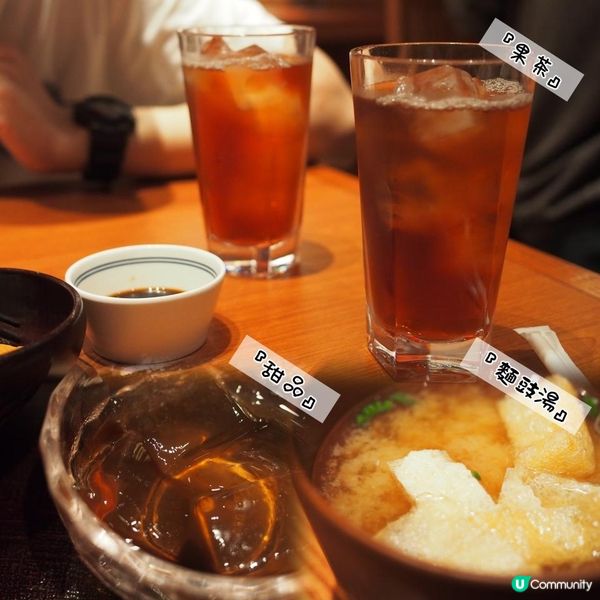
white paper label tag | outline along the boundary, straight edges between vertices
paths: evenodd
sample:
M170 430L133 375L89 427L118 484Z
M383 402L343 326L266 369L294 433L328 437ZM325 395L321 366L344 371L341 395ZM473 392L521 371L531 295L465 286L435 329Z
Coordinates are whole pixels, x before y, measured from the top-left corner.
M492 23L479 43L488 51L512 66L567 102L584 75L579 71L526 37L496 18Z
M577 433L590 410L590 406L485 342L477 337L461 362L462 367L550 421L560 426L572 434Z
M340 394L289 362L249 336L245 337L228 363L258 382L285 400L319 421L323 422L335 404Z

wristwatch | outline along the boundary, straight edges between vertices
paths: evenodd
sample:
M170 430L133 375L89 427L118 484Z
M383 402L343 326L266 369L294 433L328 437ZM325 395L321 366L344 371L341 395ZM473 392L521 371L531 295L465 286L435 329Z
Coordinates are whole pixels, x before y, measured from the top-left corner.
M86 128L90 134L90 143L88 160L83 172L83 177L87 180L103 182L107 183L117 178L120 173L128 140L135 128L135 122L131 108L127 103L108 95L92 95L74 104L73 116L74 122Z

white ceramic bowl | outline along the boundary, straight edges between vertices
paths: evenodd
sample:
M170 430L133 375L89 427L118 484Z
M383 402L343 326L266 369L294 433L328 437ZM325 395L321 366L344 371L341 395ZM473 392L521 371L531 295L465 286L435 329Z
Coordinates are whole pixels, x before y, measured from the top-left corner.
M88 320L88 334L95 351L102 356L117 362L132 364L145 364L173 360L189 354L201 346L205 341L225 272L225 265L221 259L208 251L186 246L159 244L150 244L115 248L89 255L71 265L65 275L66 281L77 289L83 299ZM119 298L112 295L128 290L153 287L174 288L182 291L176 294L146 298Z

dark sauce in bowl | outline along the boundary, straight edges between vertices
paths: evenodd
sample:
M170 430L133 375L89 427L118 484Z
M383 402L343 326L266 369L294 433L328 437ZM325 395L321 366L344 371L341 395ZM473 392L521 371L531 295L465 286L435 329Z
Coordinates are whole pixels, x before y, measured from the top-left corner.
M172 295L182 293L184 290L174 288L170 288L158 286L154 286L150 287L145 287L126 290L111 294L111 297L119 298L140 299L159 297Z

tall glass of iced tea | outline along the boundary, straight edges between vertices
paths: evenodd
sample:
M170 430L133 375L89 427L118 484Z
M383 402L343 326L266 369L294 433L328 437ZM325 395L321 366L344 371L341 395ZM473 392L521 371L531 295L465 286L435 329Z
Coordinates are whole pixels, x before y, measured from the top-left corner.
M478 45L449 43L412 43L365 46L350 52L351 75L354 100L362 215L369 346L378 361L395 377L407 370L434 370L458 364L473 337L488 335L496 302L529 118L534 82Z
M193 132L198 176L209 249L221 257L232 274L268 277L284 273L297 261L297 247L301 220L306 156L312 57L315 41L314 28L288 25L275 25L266 27L211 27L179 31L186 91Z

